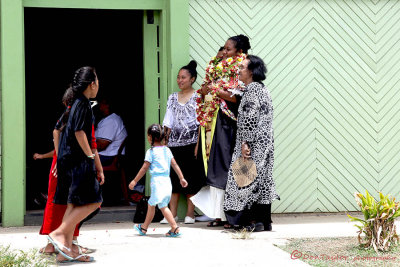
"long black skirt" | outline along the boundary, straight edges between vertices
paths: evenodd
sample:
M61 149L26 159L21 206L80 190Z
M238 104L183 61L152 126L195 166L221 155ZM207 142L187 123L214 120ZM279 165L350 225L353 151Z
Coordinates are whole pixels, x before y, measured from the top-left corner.
M188 183L188 187L183 188L180 183L179 178L175 172L172 167L170 173L172 185L172 193L181 193L187 195L193 195L197 193L205 183L205 173L203 164L201 154L196 158L194 154L196 144L192 144L187 146L175 147L170 147L172 153L184 176Z
M207 179L207 184L220 189L225 190L228 177L228 173L230 166L235 145L236 136L237 128L237 122L233 120L224 114L221 109L218 112L210 154L208 162Z
M233 211L235 210L224 211L228 222L232 225L245 226L250 225L251 222L260 222L264 224L264 226L268 225L268 224L272 223L271 216L271 204L260 204L254 203L250 209L246 209L241 211Z

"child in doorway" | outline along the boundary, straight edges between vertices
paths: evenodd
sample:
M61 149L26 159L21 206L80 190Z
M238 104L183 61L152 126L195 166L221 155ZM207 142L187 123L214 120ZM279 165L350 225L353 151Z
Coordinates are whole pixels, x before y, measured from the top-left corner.
M188 183L184 178L182 173L173 156L169 148L163 145L164 134L161 125L157 124L152 124L147 131L147 137L148 141L151 145L151 148L146 152L145 161L142 167L136 176L128 186L132 190L137 183L146 173L148 169L150 169L151 179L151 195L148 201L148 208L145 221L143 224L135 224L134 227L140 235L146 235L148 227L152 221L155 213L155 205L157 205L172 228L166 234L167 237L176 237L180 235L178 227L168 206L171 198L172 188L170 177L170 166L172 165L179 178L182 187L187 187Z

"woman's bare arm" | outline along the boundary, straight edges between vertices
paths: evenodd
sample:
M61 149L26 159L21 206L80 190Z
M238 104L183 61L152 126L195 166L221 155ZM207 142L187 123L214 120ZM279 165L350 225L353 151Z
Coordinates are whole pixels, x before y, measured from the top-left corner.
M218 92L218 96L223 99L230 102L235 103L237 102L236 96L231 94L229 91L226 91L222 89L219 89Z
M75 136L81 148L85 154L85 155L90 156L93 154L86 135L84 131L82 130L80 130L75 132Z
M60 138L61 131L57 129L54 129L53 132L53 138L54 148L56 152L56 155L58 155L59 140Z

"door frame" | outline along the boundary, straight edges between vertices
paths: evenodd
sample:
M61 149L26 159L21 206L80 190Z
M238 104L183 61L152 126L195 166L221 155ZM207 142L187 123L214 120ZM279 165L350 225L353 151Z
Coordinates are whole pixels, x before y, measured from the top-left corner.
M167 98L175 86L175 78L180 66L186 65L189 59L189 0L92 0L0 0L0 75L1 105L1 216L3 227L24 226L26 181L26 143L25 132L26 128L25 107L25 78L24 27L24 7L49 8L114 9L145 10L153 10L159 12L160 34L160 74L161 93L156 107L154 105L153 85L145 82L145 124L153 123L159 119L158 111L147 113L147 110L154 110L160 103L161 118L165 112ZM145 71L155 65L144 60Z

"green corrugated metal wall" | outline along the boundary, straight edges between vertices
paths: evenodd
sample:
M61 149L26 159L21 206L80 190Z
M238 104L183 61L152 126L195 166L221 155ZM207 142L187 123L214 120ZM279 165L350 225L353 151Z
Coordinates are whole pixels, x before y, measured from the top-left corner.
M272 93L275 112L274 125L275 129L276 159L274 174L281 200L273 204L273 212L332 212L358 210L352 194L356 191L382 191L399 197L400 187L400 129L399 125L400 93L400 1L396 0L347 0L245 0L190 0L190 54L199 64L199 76L204 78L204 69L210 59L229 36L243 33L250 37L252 48L250 52L263 58L269 69L266 84ZM202 82L199 78L197 86Z

